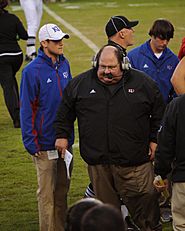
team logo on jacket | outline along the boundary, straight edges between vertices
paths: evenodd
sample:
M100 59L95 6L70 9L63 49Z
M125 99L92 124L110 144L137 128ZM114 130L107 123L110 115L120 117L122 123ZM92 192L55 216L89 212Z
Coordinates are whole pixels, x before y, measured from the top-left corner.
M67 72L63 72L63 76L64 78L68 78L68 72L66 71Z
M90 92L90 94L95 94L96 92L93 88Z
M144 64L143 68L148 68L150 67L146 64Z
M133 88L129 89L128 88L128 93L134 93L135 91L135 89L131 89Z
M52 81L49 77L47 80L47 83L51 83Z
M158 130L158 132L161 132L163 126L161 124L160 127Z
M173 66L172 68L172 65L167 65L167 69L170 70L172 70Z

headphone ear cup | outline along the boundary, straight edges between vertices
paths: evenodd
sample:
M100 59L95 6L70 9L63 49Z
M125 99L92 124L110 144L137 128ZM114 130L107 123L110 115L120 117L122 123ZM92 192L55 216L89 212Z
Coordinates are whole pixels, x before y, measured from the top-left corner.
M94 55L92 58L92 62L91 60L92 64L92 67L95 68L97 67L97 55Z
M123 56L122 65L121 63L122 69L123 70L129 70L131 67L131 65L128 57L127 56Z

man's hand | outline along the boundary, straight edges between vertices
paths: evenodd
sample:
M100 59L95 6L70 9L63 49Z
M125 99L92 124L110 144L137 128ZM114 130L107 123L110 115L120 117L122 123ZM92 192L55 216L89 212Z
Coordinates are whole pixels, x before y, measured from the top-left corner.
M61 157L64 158L66 149L68 148L68 140L65 138L58 138L60 139L56 139L55 146L55 147L58 151L60 155L61 153Z
M149 146L149 150L150 160L153 161L155 156L155 152L157 147L157 144L153 142L150 142Z
M40 152L35 153L33 156L38 157L40 157L42 153Z
M158 180L158 179L156 176L153 182L153 184L158 192L162 192L168 189L168 186L169 184L167 179L162 180Z

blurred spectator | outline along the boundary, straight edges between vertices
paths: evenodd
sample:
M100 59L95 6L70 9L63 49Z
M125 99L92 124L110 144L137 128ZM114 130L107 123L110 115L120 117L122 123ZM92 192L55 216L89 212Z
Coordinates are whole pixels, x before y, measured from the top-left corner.
M81 229L81 221L82 217L85 213L86 212L90 209L98 205L100 205L103 203L99 200L94 198L85 198L78 201L68 209L66 220L65 229L65 231L80 231Z
M15 128L20 128L19 110L20 112L19 103L19 97L18 84L16 78L16 73L20 68L22 64L23 60L23 54L18 42L19 39L27 40L28 35L22 23L19 18L15 15L10 13L4 9L8 4L8 0L0 0L0 71L1 69L0 77L0 83L3 89L3 92L6 105L13 122Z

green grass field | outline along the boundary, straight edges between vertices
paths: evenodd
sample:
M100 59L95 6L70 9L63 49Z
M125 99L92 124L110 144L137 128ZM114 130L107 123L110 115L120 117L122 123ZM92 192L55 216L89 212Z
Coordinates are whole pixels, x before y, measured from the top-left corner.
M185 2L182 0L171 1L173 0L121 0L109 1L103 0L95 1L76 0L63 3L51 3L46 6L77 29L97 46L100 47L106 43L106 37L104 31L104 26L111 15L124 15L133 20L139 19L140 23L135 29L135 47L149 38L147 33L153 21L158 18L167 18L175 25L175 34L174 39L170 42L169 47L177 54L182 39L185 35L185 26L183 23L185 8ZM30 157L25 150L22 144L20 129L13 128L12 122L5 106L4 102L2 89L0 89L0 230L5 231L34 231L38 230L38 217L36 195L37 182L36 179L36 173ZM63 30L71 35L71 39L65 42L64 52L71 64L71 68L73 76L91 67L91 58L94 52L71 31L53 18L44 10L41 25L50 22L58 24ZM74 149L74 167L69 198L69 205L82 197L88 181L86 169L86 164L81 160L77 146ZM12 3L8 9L21 18L25 27L26 25L23 11L16 7L18 3ZM171 225L164 225L164 230L172 230ZM25 42L20 41L21 48L25 51ZM21 69L16 76L20 84ZM23 68L26 63L21 66ZM78 138L75 142L78 143ZM37 41L37 47L39 46Z

